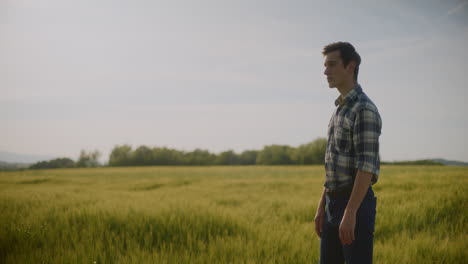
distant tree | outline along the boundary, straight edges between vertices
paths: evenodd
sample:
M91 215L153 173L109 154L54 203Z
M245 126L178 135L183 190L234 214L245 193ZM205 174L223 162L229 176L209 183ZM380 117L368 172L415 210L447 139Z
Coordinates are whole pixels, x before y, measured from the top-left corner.
M289 146L285 145L272 145L268 146L265 146L262 151L258 154L256 163L258 164L265 165L284 165L293 164L293 159L292 161L291 155L293 150L294 149Z
M155 161L153 157L153 151L149 148L145 146L140 146L134 151L133 156L132 154L133 160L132 164L138 166L143 166L154 165Z
M31 165L28 169L41 169L60 168L71 168L75 167L75 162L72 160L68 158L58 158L53 160L45 161L41 161Z
M304 164L308 165L317 164L323 164L326 150L327 142L327 138L317 138L317 139L309 143L301 145L293 150L291 158L295 164Z
M123 146L116 145L111 152L109 159L109 166L129 166L133 165L132 155L133 155L132 151L132 147L128 145L121 145Z
M185 153L182 151L174 150L176 149L163 148L163 153L165 153L166 160L166 164L169 165L185 165L184 162L185 162L184 157L185 157Z
M215 155L206 150L199 149L195 149L195 150L191 152L185 153L185 157L184 157L186 166L187 165L213 165L216 157Z
M184 165L184 153L181 151L164 147L162 148L153 148L152 150L154 162L153 164L156 165Z
M99 159L99 158L101 155L101 153L97 150L88 152L84 150L81 150L80 156L76 164L77 167L96 167L100 166Z
M309 149L311 156L311 163L309 164L324 164L326 150L327 144L327 139L325 138L318 138L312 142L307 145L309 145Z
M260 151L254 150L245 150L247 151L243 151L239 156L239 163L242 165L254 165L256 164L257 156L259 152Z
M216 157L215 162L216 165L239 165L240 163L240 158L233 150L229 150L221 153Z

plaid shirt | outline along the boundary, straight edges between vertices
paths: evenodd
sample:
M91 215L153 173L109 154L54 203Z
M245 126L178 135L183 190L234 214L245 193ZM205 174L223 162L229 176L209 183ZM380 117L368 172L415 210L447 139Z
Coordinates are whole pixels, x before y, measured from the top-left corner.
M330 120L328 131L328 140L325 158L326 179L325 183L325 187L332 190L337 190L352 186L358 169L364 171L372 173L372 184L376 183L378 179L380 165L379 150L379 137L381 133L382 122L377 108L362 90L361 86L358 83L346 96L342 101L340 97L334 102L337 107Z

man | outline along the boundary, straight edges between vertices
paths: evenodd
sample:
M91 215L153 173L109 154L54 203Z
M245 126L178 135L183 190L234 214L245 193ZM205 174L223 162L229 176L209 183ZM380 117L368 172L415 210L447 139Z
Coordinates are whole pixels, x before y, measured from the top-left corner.
M326 45L323 49L325 73L330 88L336 88L341 95L335 100L336 109L331 118L328 129L328 140L325 158L326 177L323 192L317 210L315 218L315 231L321 240L320 251L320 264L344 263L351 264L361 264L372 263L373 245L373 238L376 209L376 200L371 185L377 183L380 165L379 154L379 138L381 131L381 119L376 106L366 95L357 81L361 59L353 46L346 42L338 42Z

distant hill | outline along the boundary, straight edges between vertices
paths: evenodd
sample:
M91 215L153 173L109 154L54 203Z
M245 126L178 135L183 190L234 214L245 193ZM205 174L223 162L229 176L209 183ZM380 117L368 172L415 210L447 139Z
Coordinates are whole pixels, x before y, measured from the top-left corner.
M8 163L28 163L30 164L35 163L39 161L49 160L54 158L55 157L38 155L22 154L17 153L2 151L0 151L0 161Z
M468 162L455 161L451 160L439 159L433 159L433 161L444 164L444 165L453 166L468 166Z

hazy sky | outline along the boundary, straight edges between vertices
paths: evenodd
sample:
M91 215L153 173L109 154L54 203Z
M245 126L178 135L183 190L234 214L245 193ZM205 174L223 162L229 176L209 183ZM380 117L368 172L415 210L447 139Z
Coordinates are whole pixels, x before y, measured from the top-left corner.
M381 136L381 156L383 160L402 160L440 157L468 161L468 114L465 105L468 96L468 1L453 0L443 1L353 1L231 0L162 1L150 0L0 0L0 150L19 153L77 158L81 149L101 151L106 158L116 144L163 146L184 150L203 148L211 151L261 149L264 145L281 144L295 146L326 136L327 126L339 91L328 88L324 75L322 47L330 42L350 41L362 56L359 81L365 91L378 107L383 120L383 132Z

